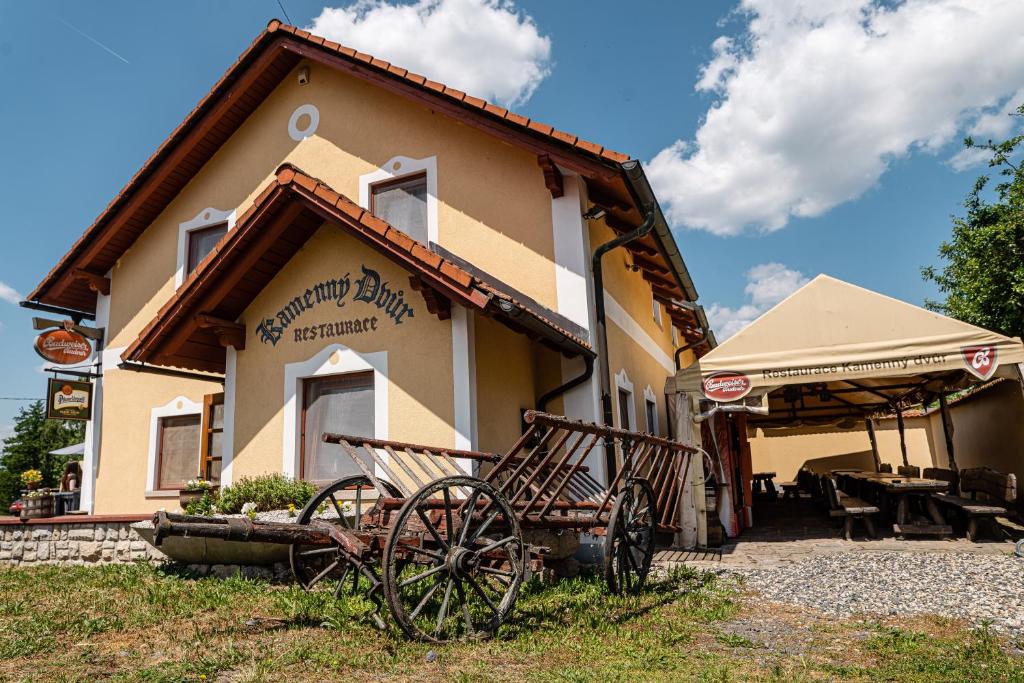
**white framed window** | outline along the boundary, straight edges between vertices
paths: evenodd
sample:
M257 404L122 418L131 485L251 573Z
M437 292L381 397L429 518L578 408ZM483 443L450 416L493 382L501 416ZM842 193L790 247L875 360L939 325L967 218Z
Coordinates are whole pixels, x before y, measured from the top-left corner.
M644 391L645 425L648 432L656 435L660 435L657 396L648 384Z
M175 497L186 480L198 477L201 464L203 404L179 395L167 404L151 409L146 494L151 497Z
M312 398L315 410L324 410L328 413L314 425L307 427L307 440L325 431L343 431L357 428L366 435L383 440L388 439L388 399L387 352L359 353L340 344L332 344L323 348L308 360L285 364L283 451L282 471L285 476L299 478L305 473L303 417L308 417L307 399ZM342 387L333 391L328 383L319 387L310 379L336 378ZM356 375L372 379L372 387L364 381L349 384L348 389L354 390L346 396L345 379ZM327 460L328 454L310 449L310 453L326 465L318 471L332 467ZM331 410L357 409L358 413L331 416ZM346 456L341 466L353 465ZM373 406L364 403L369 397ZM314 459L313 467L319 467L319 463ZM322 429L314 435L315 429Z
M660 328L663 324L662 311L662 307L661 305L652 293L652 301L653 319Z
M302 401L300 478L319 483L327 483L343 477L362 473L362 469L347 455L342 446L323 442L321 438L324 433L335 433L357 436L372 437L374 429L374 379L372 370L306 378L302 380L303 389ZM368 466L372 462L363 460Z
M673 347L680 347L679 340L678 330L675 325L671 325L671 339Z
M390 159L379 169L359 177L360 206L424 244L438 243L437 162L434 156L418 159L399 155Z
M236 216L236 210L220 210L206 207L190 220L179 224L177 250L177 259L175 279L175 288L179 288L187 277L228 231L234 228Z
M616 396L615 402L617 423L621 429L635 430L637 425L634 395L634 385L629 379L625 369L621 369L615 376Z

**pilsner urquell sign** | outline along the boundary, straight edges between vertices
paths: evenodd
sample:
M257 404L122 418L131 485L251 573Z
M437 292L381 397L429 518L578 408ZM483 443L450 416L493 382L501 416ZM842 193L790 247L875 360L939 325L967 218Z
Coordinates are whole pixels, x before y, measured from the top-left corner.
M89 382L74 381L58 379L49 379L47 397L47 418L67 420L89 420L91 416L92 392L93 385Z

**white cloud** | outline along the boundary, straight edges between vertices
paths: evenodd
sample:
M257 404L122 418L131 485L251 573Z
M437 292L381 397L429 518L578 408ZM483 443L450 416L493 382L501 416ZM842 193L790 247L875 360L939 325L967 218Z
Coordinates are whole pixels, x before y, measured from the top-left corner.
M412 4L389 3L382 0L361 0L348 7L324 8L308 30L474 95L509 106L525 103L550 71L551 39L540 34L533 18L517 10L510 0L418 0Z
M733 335L809 281L801 272L791 269L780 263L767 263L754 266L746 274L747 283L744 290L751 301L735 309L715 303L707 309L707 315L719 341L723 341Z
M13 304L17 304L22 300L22 296L12 287L1 281L0 282L0 300L3 300Z
M867 0L740 0L740 13L746 23L743 35L715 40L712 57L701 72L695 88L715 98L692 141L680 140L660 152L649 164L649 176L673 223L731 236L753 226L765 232L780 229L793 217L815 217L842 203L856 198L875 185L893 160L919 150L934 153L972 127L995 129L1006 123L993 109L1003 107L1007 97L1024 88L1024 3L1019 0L906 0L898 3Z
M1006 99L1002 106L994 107L980 114L968 131L970 135L976 138L976 143L983 144L991 140L998 142L1010 136L1021 124L1021 118L1014 115L1024 101L1024 88ZM992 156L991 152L984 149L974 148L964 148L947 161L956 172L987 163Z

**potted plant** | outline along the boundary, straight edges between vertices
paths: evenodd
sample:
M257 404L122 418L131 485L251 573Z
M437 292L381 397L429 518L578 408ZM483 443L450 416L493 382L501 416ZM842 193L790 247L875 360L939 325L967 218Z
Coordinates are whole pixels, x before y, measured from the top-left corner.
M207 493L212 491L217 488L215 484L200 477L187 481L179 491L179 500L181 508L184 509L191 503L198 501Z
M37 490L32 489L25 493L22 498L23 504L20 516L22 520L26 519L52 517L54 509L54 499L52 494L49 489Z
M43 478L40 470L36 469L30 469L21 473L20 478L23 485L30 491L37 489Z

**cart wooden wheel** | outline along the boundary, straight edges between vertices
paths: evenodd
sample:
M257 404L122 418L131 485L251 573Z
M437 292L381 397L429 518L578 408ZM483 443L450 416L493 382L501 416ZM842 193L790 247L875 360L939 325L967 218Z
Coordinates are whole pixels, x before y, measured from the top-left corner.
M298 515L295 523L305 525L314 520L335 524L343 528L357 531L362 529L362 515L370 509L379 494L367 476L356 475L337 480L321 489L304 507ZM313 547L294 544L290 546L289 553L290 564L294 577L307 591L326 586L338 597L344 592L353 593L358 589L361 574L365 575L369 568L353 565L335 542L330 546ZM401 492L388 482L381 482L392 497L401 497ZM367 576L371 583L375 581L375 577Z
M449 476L424 486L404 503L389 534L383 558L383 580L385 597L395 621L410 638L431 642L491 637L511 612L526 571L526 551L517 519L506 499L489 484L471 476Z
M636 593L642 588L649 572L654 553L656 525L656 503L652 487L646 479L633 478L628 480L618 495L610 516L605 539L604 556L605 577L611 592L615 594Z

